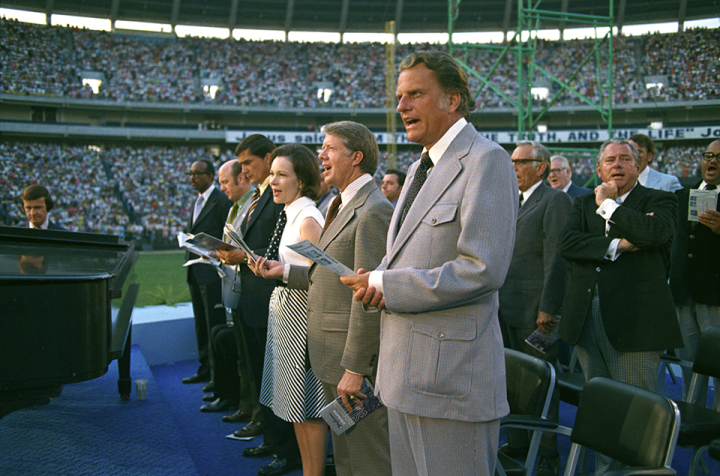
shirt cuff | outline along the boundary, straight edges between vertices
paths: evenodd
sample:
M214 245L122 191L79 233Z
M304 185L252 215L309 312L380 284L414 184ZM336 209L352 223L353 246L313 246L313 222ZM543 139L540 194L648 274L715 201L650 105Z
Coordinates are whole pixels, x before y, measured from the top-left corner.
M363 376L363 374L357 373L347 369L344 370L349 373L354 375Z
M384 293L382 277L383 277L383 271L371 271L368 279L369 285L375 287L375 289L379 291Z
M282 282L288 283L289 279L289 274L291 265L289 264L284 264L282 280L284 281Z
M619 238L614 238L611 242L607 250L605 255L605 259L612 261L616 260L620 254L618 251L618 247L620 240Z
M620 205L615 201L611 199L605 199L600 206L596 211L597 214L601 216L606 220L610 220L614 212Z

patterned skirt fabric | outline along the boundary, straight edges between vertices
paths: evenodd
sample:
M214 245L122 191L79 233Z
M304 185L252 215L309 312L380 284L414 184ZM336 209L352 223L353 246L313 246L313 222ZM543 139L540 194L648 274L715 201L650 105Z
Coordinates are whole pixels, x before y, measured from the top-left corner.
M307 323L307 291L276 287L270 301L267 340L260 399L260 403L272 409L276 415L286 421L295 422L302 422L310 418L317 418L319 411L325 404L324 396L321 385L310 368L306 369Z

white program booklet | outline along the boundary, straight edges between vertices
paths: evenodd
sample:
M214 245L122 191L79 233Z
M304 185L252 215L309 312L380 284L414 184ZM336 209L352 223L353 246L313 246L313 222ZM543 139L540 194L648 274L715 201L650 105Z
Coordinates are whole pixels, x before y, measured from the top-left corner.
M303 242L287 246L292 250L316 263L341 276L352 276L356 274L355 272L337 260L326 253L324 251L308 240L301 241Z
M718 190L705 190L691 189L689 196L688 221L699 221L698 216L700 214L704 214L707 209L717 210Z

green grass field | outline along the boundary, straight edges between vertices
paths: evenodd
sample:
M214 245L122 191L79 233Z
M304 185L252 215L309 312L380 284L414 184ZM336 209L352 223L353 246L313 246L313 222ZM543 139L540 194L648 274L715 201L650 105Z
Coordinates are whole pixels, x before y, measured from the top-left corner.
M140 283L139 294L136 303L136 307L141 307L155 305L173 305L183 302L190 302L190 295L186 279L186 270L182 265L185 260L183 251L163 253L140 253L125 284L125 288L132 283Z

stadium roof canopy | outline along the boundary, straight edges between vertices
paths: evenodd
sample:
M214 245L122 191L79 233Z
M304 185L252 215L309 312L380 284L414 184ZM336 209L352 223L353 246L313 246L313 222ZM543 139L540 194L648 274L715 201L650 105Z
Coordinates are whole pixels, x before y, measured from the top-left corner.
M396 33L446 32L448 28L448 0L274 0L252 1L230 0L0 0L0 7L34 11L52 14L60 14L171 24L288 31L384 32L386 22L396 21ZM715 18L720 8L720 0L614 0L614 22L617 26ZM460 4L460 13L453 26L455 32L482 31L511 31L516 29L518 0L462 0ZM538 7L542 10L604 16L609 16L609 0L543 0ZM539 26L544 29L563 28L561 24L547 22ZM566 23L564 28L586 26Z

